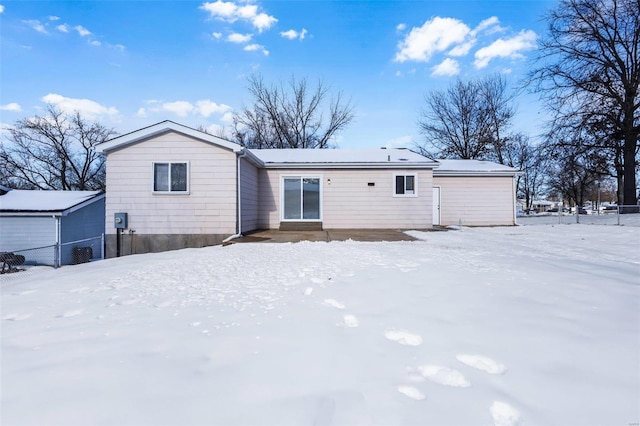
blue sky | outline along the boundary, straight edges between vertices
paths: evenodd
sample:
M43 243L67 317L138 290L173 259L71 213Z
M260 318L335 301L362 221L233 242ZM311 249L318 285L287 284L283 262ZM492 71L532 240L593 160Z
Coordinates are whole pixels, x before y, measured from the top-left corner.
M409 146L420 139L417 122L427 91L445 88L459 77L465 80L502 72L513 85L519 82L526 72L546 25L541 17L556 1L537 0L487 1L196 1L0 1L0 121L5 128L19 119L41 113L48 102L65 111L79 110L84 116L124 133L168 119L193 127L202 126L213 131L230 126L231 113L251 103L246 78L253 73L261 73L267 82L287 81L291 76L323 81L353 101L356 119L336 140L342 148L367 148L383 146ZM518 115L513 127L534 137L542 128L540 108L534 95L518 98Z

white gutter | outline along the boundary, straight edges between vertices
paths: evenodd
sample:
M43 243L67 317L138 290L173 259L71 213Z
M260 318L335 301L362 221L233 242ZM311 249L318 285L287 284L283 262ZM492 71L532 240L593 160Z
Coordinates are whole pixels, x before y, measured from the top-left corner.
M512 171L500 171L496 170L478 171L451 171L435 169L434 172L434 177L448 177L446 176L455 177L514 177L522 172Z
M391 162L359 162L339 163L335 162L317 163L282 162L284 163L264 163L263 167L266 169L348 169L416 169L435 168L439 165L436 163L395 162L389 163Z

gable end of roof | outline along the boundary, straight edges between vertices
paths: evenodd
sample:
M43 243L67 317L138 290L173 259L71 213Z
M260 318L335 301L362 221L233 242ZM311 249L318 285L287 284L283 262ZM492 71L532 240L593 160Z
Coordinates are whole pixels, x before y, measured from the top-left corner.
M107 153L122 148L170 132L174 132L236 152L240 152L243 148L239 145L229 141L183 125L174 122L169 120L166 120L161 122L111 139L95 147L96 152Z

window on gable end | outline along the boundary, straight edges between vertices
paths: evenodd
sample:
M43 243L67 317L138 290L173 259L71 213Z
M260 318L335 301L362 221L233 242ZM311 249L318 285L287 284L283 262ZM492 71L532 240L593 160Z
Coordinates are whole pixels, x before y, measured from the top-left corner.
M189 189L188 184L189 166L187 162L157 162L153 164L153 192L158 193L188 193Z

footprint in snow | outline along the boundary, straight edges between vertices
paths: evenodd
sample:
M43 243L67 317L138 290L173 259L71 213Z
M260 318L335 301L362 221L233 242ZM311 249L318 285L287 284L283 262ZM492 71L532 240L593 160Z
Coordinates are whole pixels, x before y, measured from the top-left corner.
M463 374L456 370L447 367L434 365L426 365L418 367L421 374L427 379L435 383L447 386L456 387L468 387L472 384L465 378Z
M17 293L13 293L13 295L18 295L16 296L22 295L26 295L30 294L35 293L38 291L36 290L25 290Z
M490 374L504 374L507 370L505 366L490 358L485 356L477 355L460 354L456 356L457 360L468 366L479 370L484 371Z
M398 392L412 399L417 400L423 400L426 398L424 394L418 389L412 386L402 385L401 385L397 387Z
M79 310L75 310L67 311L57 316L59 318L64 318L73 317L79 315L80 315L85 311L82 309L77 309Z
M348 328L355 328L359 326L359 322L357 318L353 315L347 314L349 315L344 315L343 319L344 321L343 325Z
M11 313L13 314L8 314L2 317L3 320L15 321L19 321L27 319L31 317L33 313L19 314Z
M508 404L500 401L494 401L490 409L492 417L494 422L494 426L515 426L519 424L520 418L520 412Z
M404 330L391 329L387 329L384 334L386 338L390 340L398 343L403 345L412 346L419 346L422 342L422 338L420 335L414 334Z
M324 305L330 306L339 309L344 309L345 307L345 305L333 299L325 299L324 301Z

